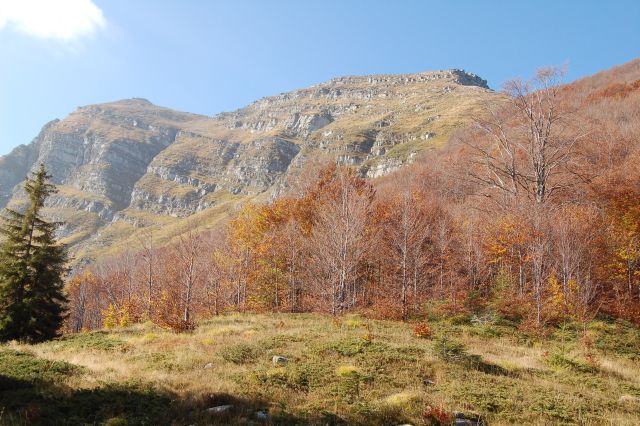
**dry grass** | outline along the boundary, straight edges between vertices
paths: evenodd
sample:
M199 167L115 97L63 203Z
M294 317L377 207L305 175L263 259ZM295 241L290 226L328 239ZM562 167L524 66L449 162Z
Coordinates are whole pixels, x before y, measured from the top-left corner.
M41 359L81 366L84 372L65 383L72 388L101 388L110 383L133 383L154 389L160 394L171 395L186 422L244 424L256 409L264 410L273 424L324 424L341 419L348 424L426 424L422 414L427 406L441 407L450 413L458 411L482 416L489 424L638 424L640 420L640 363L637 357L614 354L607 334L595 336L610 346L606 353L598 351L598 366L586 369L577 338L557 340L540 340L504 326L451 325L444 321L431 323L435 339L414 338L410 324L350 317L336 321L329 317L314 314L248 315L233 314L218 317L203 323L192 334L176 334L147 323L123 329L74 335L56 342L30 346L13 344L10 349L31 353ZM206 412L207 404L214 405L222 396L244 403L231 417L218 417ZM452 340L462 343L465 354L444 361L433 345L445 335L445 344L456 350ZM286 356L290 361L283 365L273 365L271 358L275 355ZM548 354L560 351L570 362L560 362ZM614 327L607 327L601 333L610 333ZM427 385L425 378L436 383Z

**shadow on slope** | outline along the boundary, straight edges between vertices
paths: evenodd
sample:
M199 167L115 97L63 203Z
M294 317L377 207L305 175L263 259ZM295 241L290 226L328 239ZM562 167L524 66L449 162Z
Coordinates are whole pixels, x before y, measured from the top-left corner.
M204 397L182 399L173 393L156 389L141 383L102 384L99 388L75 389L65 383L83 373L83 369L68 363L41 359L27 353L0 348L0 425L77 425L81 424L100 425L174 425L190 424L194 422L217 425L250 424L304 424L308 422L283 412L269 413L269 401L260 398L252 399L235 397L227 394L214 394ZM219 412L206 409L229 404L229 409Z

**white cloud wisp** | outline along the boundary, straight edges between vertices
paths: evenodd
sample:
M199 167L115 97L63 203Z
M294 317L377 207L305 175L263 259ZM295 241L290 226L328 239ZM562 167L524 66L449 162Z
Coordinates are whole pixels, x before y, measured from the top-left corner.
M106 27L106 20L101 9L90 0L0 0L0 30L7 29L12 29L24 34L43 39L52 39L62 41L71 41L93 34L96 30Z

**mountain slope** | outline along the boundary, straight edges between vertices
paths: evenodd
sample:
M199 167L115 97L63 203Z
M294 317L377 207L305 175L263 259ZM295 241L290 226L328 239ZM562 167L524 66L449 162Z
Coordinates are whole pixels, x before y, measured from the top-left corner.
M47 205L50 217L66 222L60 233L76 257L89 259L113 249L114 242L130 245L137 232L149 226L161 227L157 238L166 240L177 234L190 221L200 226L212 225L248 199L281 190L287 178L298 173L309 160L334 160L359 167L363 174L373 178L388 173L409 160L419 151L444 145L453 130L469 121L471 115L486 102L499 102L503 97L488 89L484 80L460 70L412 74L342 77L311 87L265 98L237 111L211 117L179 112L156 106L141 98L83 107L64 119L49 122L29 145L19 147L0 159L0 205L19 207L23 199L19 184L27 173L41 162L45 163L60 191Z

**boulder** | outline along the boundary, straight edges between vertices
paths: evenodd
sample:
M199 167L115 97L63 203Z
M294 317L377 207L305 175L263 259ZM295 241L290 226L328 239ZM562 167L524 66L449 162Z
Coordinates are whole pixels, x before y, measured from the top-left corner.
M217 414L225 413L229 411L230 411L233 406L234 405L227 404L223 405L211 407L207 409L207 412Z
M462 413L463 412L454 412L454 426L481 426L482 423L479 417L474 415Z
M287 357L275 355L274 357L273 355L272 361L273 365L281 365L285 364L289 361Z

